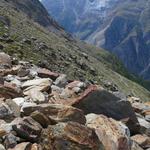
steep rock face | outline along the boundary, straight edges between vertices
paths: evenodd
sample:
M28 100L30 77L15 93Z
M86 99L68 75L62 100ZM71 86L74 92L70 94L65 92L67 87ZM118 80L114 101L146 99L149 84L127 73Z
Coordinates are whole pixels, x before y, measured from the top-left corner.
M109 9L111 9L117 4L115 3L119 1L118 0L114 0L114 2L111 1L113 0L79 0L75 1L67 0L55 0L57 1L49 0L42 0L42 2L47 9L48 11L56 20L58 22L69 32L74 34L76 36L80 37L81 39L85 39L95 30L99 27L107 13L108 13ZM69 17L68 15L69 13Z
M49 12L65 29L81 39L98 46L106 49L114 53L121 59L124 64L129 70L132 73L138 74L144 78L149 80L150 78L149 74L150 70L150 64L149 60L150 56L150 51L149 53L150 45L149 43L150 37L149 21L150 15L150 0L139 1L141 0L129 0L125 1L111 0L102 0L104 1L96 0L89 0L75 1L73 4L71 1L67 0L60 1L58 0L51 5L51 0L42 0L43 3ZM55 13L57 9L60 10L56 13Z

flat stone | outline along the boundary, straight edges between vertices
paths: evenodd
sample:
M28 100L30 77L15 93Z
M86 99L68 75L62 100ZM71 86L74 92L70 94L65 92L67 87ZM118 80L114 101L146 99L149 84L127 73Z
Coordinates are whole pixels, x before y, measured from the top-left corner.
M36 89L34 90L41 91L48 91L46 90L50 89L51 83L52 85L52 80L51 80L48 78L42 78L44 79L39 79L29 80L24 83L23 83L22 87L25 89L24 92L25 95L29 95L30 91L31 90Z
M22 93L21 89L16 86L16 84L5 82L2 84L0 84L0 97L4 97L8 99L10 98L14 98L18 97L22 95Z
M49 78L53 80L56 80L59 76L59 74L54 72L51 72L50 70L43 68L38 68L37 72L39 77L44 78Z

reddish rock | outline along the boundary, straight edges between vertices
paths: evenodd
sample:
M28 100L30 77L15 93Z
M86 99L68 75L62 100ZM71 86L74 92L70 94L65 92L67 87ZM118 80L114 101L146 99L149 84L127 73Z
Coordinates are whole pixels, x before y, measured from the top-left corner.
M107 118L106 116L93 114L90 114L86 116L87 121L86 125L91 128L94 128L98 137L99 137L99 140L103 143L105 150L130 150L130 133L128 128L120 122L116 121L115 120L111 118Z
M150 137L146 136L147 135L143 135L137 134L139 135L135 135L130 138L137 143L139 144L137 145L139 145L143 148L150 148Z
M139 126L138 121L136 117L135 113L129 101L123 99L118 96L116 96L113 94L103 89L103 88L92 85L93 86L89 86L78 98L71 99L69 103L69 101L67 101L68 104L78 108L84 111L85 114L93 113L98 114L102 114L108 117L110 117L116 120L122 120L127 119L127 125L130 129L132 133L138 133L139 131Z
M4 98L2 97L7 98L14 98L18 97L22 95L22 93L21 89L16 86L16 84L9 83L7 82L2 83L4 84L0 84L0 98Z
M11 74L12 75L16 75L17 74L19 69L20 69L21 66L17 65L19 66L13 66L12 68L8 69L0 69L0 76L5 76Z
M39 77L46 78L51 78L52 80L56 80L57 77L59 77L59 74L54 72L51 72L50 70L43 68L39 68L37 71Z
M49 126L48 129L45 129L42 134L41 143L43 149L46 150L73 150L71 149L78 150L103 150L103 146L101 142L98 139L98 138L93 130L89 128L74 122L70 122L66 123L60 123L56 125L53 126Z
M31 106L23 107L22 110L23 110L22 115L24 115L28 116L32 113L37 110L45 115L55 122L64 122L71 121L78 122L82 124L85 124L86 121L83 111L73 107L64 105L56 104L39 104L41 105Z

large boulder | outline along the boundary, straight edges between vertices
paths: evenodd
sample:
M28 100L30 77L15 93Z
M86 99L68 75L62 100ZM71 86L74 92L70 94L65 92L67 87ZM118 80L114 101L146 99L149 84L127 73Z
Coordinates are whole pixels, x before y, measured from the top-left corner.
M94 128L98 137L99 137L99 140L103 143L105 150L130 150L130 132L128 128L123 124L121 122L115 121L115 120L111 118L107 118L107 117L103 115L90 114L86 116L87 121L86 125L91 128Z
M92 85L93 86L90 86L83 92L81 96L75 99L70 100L70 105L71 105L80 109L84 111L85 114L93 113L98 114L102 114L108 117L110 117L116 120L125 120L126 118L127 126L130 128L131 132L136 133L139 131L139 126L138 121L136 117L135 113L130 103L130 102L125 99L120 98L119 94L117 94L115 95L103 89L103 88Z
M52 80L48 78L42 78L44 79L39 79L29 80L22 84L22 88L24 88L24 93L25 95L29 95L31 90L35 90L34 89L38 91L45 91L49 90L52 83Z
M37 110L42 113L46 116L47 116L52 120L55 122L63 122L72 121L77 122L83 124L85 124L86 120L82 110L80 110L76 108L69 106L58 104L41 104L37 105L30 106L24 107L22 107L22 115L28 116L32 113Z
M66 123L60 123L56 125L53 126L49 126L48 129L45 129L42 134L41 142L41 146L42 144L44 150L103 150L103 146L101 142L98 139L98 138L93 130L89 128L74 122L70 122Z

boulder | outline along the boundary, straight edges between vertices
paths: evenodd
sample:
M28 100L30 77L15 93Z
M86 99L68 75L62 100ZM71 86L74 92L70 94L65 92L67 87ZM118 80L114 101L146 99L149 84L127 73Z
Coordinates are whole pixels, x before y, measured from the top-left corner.
M0 82L0 97L3 97L7 99L10 98L14 98L18 97L22 95L22 93L21 89L16 86L16 84L5 82L1 84Z
M22 107L22 115L28 116L32 113L37 110L42 113L46 116L48 117L55 122L63 122L72 121L77 122L83 124L85 124L86 120L82 110L80 110L76 108L69 106L57 104L40 104L38 105L29 106L25 107Z
M72 99L73 100L67 101L68 103L69 104L80 109L84 111L85 114L93 113L98 114L102 114L108 117L110 117L116 120L121 120L126 119L128 120L126 124L130 129L132 133L137 133L139 130L139 126L138 121L136 117L135 113L129 101L122 99L116 95L120 95L118 94L115 95L109 92L100 87L94 86L96 85L91 85L82 93L80 97Z
M7 134L5 137L4 144L6 148L6 149L13 148L17 145L18 138L11 133Z
M122 123L114 120L115 119L109 118L103 115L89 114L86 117L87 122L86 125L91 128L95 129L95 131L97 135L98 136L100 141L103 143L105 150L130 150L130 132L128 128Z
M48 129L43 130L42 135L41 142L42 148L45 150L73 150L71 149L78 150L103 150L103 146L101 142L98 139L98 138L93 130L89 128L74 122L69 122L65 123L60 123L56 125L52 126L49 126Z
M142 135L138 134L131 137L131 138L134 142L138 143L138 145L145 149L148 148L150 148L150 137L146 136L148 135Z
M15 98L11 100L16 103L19 107L23 106L24 102L25 102L25 98L21 97L17 97L19 98Z
M49 126L47 125L52 125L53 123L53 121L44 114L40 112L37 110L38 111L34 111L31 115L32 118L40 124L42 124L40 125L44 128L47 128Z
M13 129L17 134L18 137L19 135L19 137L27 140L32 142L36 142L40 136L40 134L42 130L42 126L37 122L30 117L26 117L26 118L21 119L18 121L17 122L15 125L14 123L12 127Z
M20 115L20 108L15 102L10 99L8 99L4 102L9 106L10 110L12 110L14 118L15 117L19 117Z
M73 99L76 99L81 96L79 95L83 93L82 92L86 89L87 85L83 82L79 81L74 81L72 82L71 82L68 84L63 88L61 88L57 86L53 85L52 87L52 91L51 95L52 95L49 101L49 102L53 104L53 103L58 104L63 104L67 105L71 102L72 102Z
M13 113L13 112L7 104L3 103L1 103L0 106L0 119L8 119L12 118L14 114Z
M26 89L24 91L25 96L26 95L29 95L30 91L31 90L36 89L34 90L41 91L48 91L46 90L50 89L51 83L52 85L52 80L51 80L48 78L42 78L44 79L39 79L29 80L22 84L22 88Z
M53 80L56 80L59 76L59 74L54 72L51 72L50 70L43 68L38 68L37 72L39 77L44 78L49 78Z
M28 94L30 95L28 95L30 99L33 103L35 103L39 104L49 102L45 100L47 99L46 98L44 94L38 90L36 89L31 89Z

